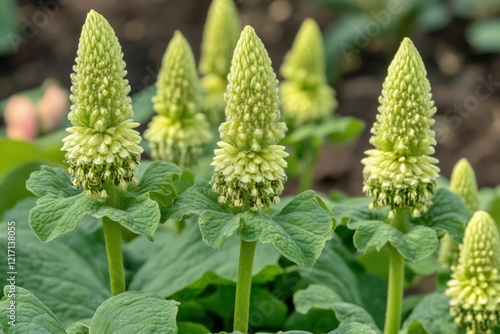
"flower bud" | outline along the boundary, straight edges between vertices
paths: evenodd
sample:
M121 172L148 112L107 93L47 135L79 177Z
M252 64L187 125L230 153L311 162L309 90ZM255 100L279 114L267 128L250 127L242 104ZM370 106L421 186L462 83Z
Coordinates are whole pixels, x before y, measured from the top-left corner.
M17 140L33 140L38 136L37 115L35 106L28 97L21 95L14 95L9 100L5 108L5 112L4 117L6 125L6 133L7 137Z
M500 238L495 224L489 214L483 211L478 211L472 217L466 228L463 243L460 247L460 255L458 265L452 267L453 272L445 294L450 297L450 312L456 323L465 326L468 334L479 333L492 333L492 328L499 326L500 310Z
M204 115L200 113L201 107L201 89L191 48L186 40L180 32L176 31L166 50L156 85L156 94L153 98L154 109L159 114L154 117L144 135L149 142L153 158L177 163L180 167L192 167L203 152L203 146L210 138L209 125Z
M275 144L285 136L286 124L280 121L279 100L276 76L271 67L271 61L262 42L255 33L253 28L247 26L243 31L236 47L232 61L225 98L227 103L226 112L226 121L220 125L219 130L222 141L218 143L219 149L215 150L215 156L212 164L214 171L212 182L214 190L220 193L219 202L224 203L229 202L229 206L238 207L247 206L252 210L264 210L272 203L278 202L286 180L286 175L284 169L287 165L284 159L288 154L284 151L285 147Z
M138 132L134 130L139 124L132 121L133 112L129 95L130 86L124 77L126 73L120 44L107 20L92 9L87 16L80 38L74 72L71 76L72 82L70 101L72 101L71 110L68 116L73 126L66 130L72 134L63 139L64 145L62 150L66 151L66 161L69 165L69 172L73 177L74 187L82 186L91 196L107 197L104 185L109 182L123 189L129 182L136 182L136 173L142 149L139 145L141 138Z
M201 54L199 67L200 73L204 75L201 81L206 94L207 114L210 120L214 124L219 125L226 105L223 97L227 84L227 76L229 72L234 49L238 40L241 29L239 18L233 0L213 0L209 9L203 33L203 38L201 48Z
M463 158L458 161L454 168L452 173L449 187L450 191L460 196L468 208L472 213L478 210L479 204L477 183L474 171L466 158ZM457 263L459 254L458 246L451 238L448 234L445 234L442 239L439 255L439 260L442 265L447 268Z
M325 73L324 47L321 32L316 22L312 19L306 19L303 23L296 37L291 50L287 54L281 68L281 73L286 80L280 84L280 94L283 106L283 112L285 116L295 127L310 121L317 121L326 118L336 108L337 104L335 97L335 91L328 85Z
M382 95L379 99L380 104L379 113L371 131L372 135L370 142L376 148L364 152L368 156L361 161L365 166L363 171L364 181L363 191L373 199L372 207L390 206L391 210L398 208L407 208L412 210L414 215L418 215L420 211L425 211L430 203L429 197L433 192L439 169L435 164L439 161L429 155L434 153L433 147L436 143L434 133L429 127L435 122L431 117L435 113L436 109L431 98L430 85L426 77L426 72L422 59L410 39L405 38L388 69L388 73L383 85Z

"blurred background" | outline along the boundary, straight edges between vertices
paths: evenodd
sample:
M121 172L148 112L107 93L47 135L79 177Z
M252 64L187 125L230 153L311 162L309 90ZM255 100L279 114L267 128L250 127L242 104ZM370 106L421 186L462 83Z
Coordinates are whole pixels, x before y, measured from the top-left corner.
M375 119L379 97L387 68L403 37L410 37L420 52L426 66L437 110L435 129L438 142L436 153L444 176L449 178L453 165L462 157L467 157L476 171L480 187L493 187L500 183L500 0L308 0L237 0L237 6L243 25L252 25L265 44L277 72L303 20L310 16L320 24L325 40L328 80L337 92L339 106L335 113L361 118L367 123L363 134L354 141L337 147L325 144L321 151L314 173L314 188L327 193L339 189L351 195L362 195L362 153L369 148L370 128ZM16 173L14 167L26 161L59 161L63 155L57 148L47 149L47 142L56 142L62 139L49 133L67 126L68 101L67 96L80 33L87 12L93 8L107 18L121 42L132 92L136 93L155 83L162 56L175 29L181 30L190 43L198 62L203 28L210 1L206 0L87 0L0 0L0 116L0 133L5 143L5 135L34 141L37 137L47 137L46 142L37 139L33 146L26 143L0 146L0 186L2 193L7 189L5 184L20 180L38 167L37 162ZM4 125L8 117L21 124L22 129L8 133ZM3 197L0 212L9 205ZM4 114L7 108L14 110L11 116ZM289 192L293 192L295 180L291 180Z

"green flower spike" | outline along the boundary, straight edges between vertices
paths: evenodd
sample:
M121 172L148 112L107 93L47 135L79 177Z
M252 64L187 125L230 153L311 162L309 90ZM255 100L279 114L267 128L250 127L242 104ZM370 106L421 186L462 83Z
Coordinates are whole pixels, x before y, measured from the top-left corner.
M228 202L230 206L237 207L247 206L254 211L266 209L272 203L278 202L286 180L286 175L284 169L287 165L284 159L288 154L284 151L286 147L275 144L285 136L286 126L285 122L279 122L280 116L278 90L278 82L271 66L271 61L263 44L252 27L246 26L242 33L235 50L228 79L228 85L225 97L227 103L226 112L226 121L220 125L219 129L221 140L218 144L220 149L215 150L215 156L211 165L215 168L212 180L214 190L220 193L219 202L224 203Z
M105 198L107 194L103 187L108 182L113 183L123 189L127 184L136 182L136 173L142 149L138 144L141 140L139 133L132 129L140 125L132 121L133 114L129 95L130 87L124 77L126 73L121 48L113 30L105 18L91 9L82 30L77 53L76 64L73 68L74 72L71 76L72 81L71 110L68 117L73 126L67 129L71 134L65 138L62 150L66 151L66 161L69 165L69 172L73 177L74 187L83 187L89 194Z
M475 174L473 169L465 157L461 159L458 161L453 170L449 187L450 191L460 196L469 210L473 213L477 211L479 207L478 190ZM445 234L442 239L439 256L439 260L443 267L448 268L457 263L459 255L458 245L454 242L448 234Z
M281 73L286 80L280 84L280 93L283 106L283 111L284 115L294 126L298 126L304 123L312 121L317 121L328 117L332 111L337 107L337 102L335 98L335 91L328 85L325 74L325 70L324 47L321 32L316 22L312 19L306 19L303 23L296 37L291 50L287 54L281 69Z
M492 328L499 326L500 309L500 238L495 224L489 214L483 211L478 211L472 217L465 230L464 241L460 248L460 256L458 265L452 267L453 273L448 284L448 288L445 293L450 297L450 313L455 318L455 322L465 326L468 334L492 333Z
M202 104L201 97L201 89L191 48L186 40L180 32L176 31L168 46L163 59L156 86L157 93L153 98L154 109L159 114L153 118L143 136L149 141L152 156L157 159L173 162L182 167L191 167L195 165L197 160L203 151L203 146L211 137L209 130L209 125L204 115L200 113Z
M233 53L241 31L241 27L237 11L235 6L233 0L213 0L208 12L207 18L204 29L199 68L201 74L203 74L202 85L207 95L206 99L208 114L210 121L214 124L219 125L221 121L225 107L224 94L227 84L227 76L229 73Z
M392 211L398 208L409 208L416 216L421 211L425 211L429 204L439 170L435 165L439 161L429 155L434 154L435 136L430 127L435 121L430 117L436 112L431 96L429 82L426 77L426 72L422 59L410 39L405 38L388 69L388 73L383 85L382 95L379 99L380 104L379 113L371 131L372 135L370 142L376 148L364 152L368 156L361 161L365 166L363 171L364 181L363 191L373 199L372 206L377 207L390 206Z

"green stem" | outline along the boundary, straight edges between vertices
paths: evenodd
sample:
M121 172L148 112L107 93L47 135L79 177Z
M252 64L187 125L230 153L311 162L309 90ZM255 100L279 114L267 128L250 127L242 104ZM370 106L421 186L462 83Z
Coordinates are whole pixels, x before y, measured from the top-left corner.
M312 138L311 140L305 148L309 152L306 152L305 159L305 165L303 169L300 177L299 188L299 192L302 192L312 188L313 180L314 169L318 154L318 152L321 146L321 141L316 139L317 138Z
M247 333L248 331L249 314L252 273L253 263L256 245L257 241L251 242L247 242L242 239L241 244L239 262L235 304L234 327L234 331L238 331L242 333Z
M126 291L125 284L123 261L122 248L121 244L122 240L121 233L121 228L118 223L106 217L102 219L103 223L103 227L109 271L110 279L111 292L113 296ZM119 201L116 187L112 185L106 188L109 197L106 203L116 209L119 205Z
M404 279L405 259L396 248L389 244L389 271L388 294L384 334L395 334L399 333L404 286ZM406 209L396 209L395 218L393 222L394 227L395 227L403 233L406 233L407 229L407 224L409 211Z

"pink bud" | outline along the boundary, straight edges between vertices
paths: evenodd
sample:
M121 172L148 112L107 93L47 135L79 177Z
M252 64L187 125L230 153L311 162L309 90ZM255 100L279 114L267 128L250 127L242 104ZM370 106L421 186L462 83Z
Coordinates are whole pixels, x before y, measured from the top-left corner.
M11 97L6 106L4 115L7 128L6 133L9 138L23 140L32 140L36 138L38 133L37 124L37 118L35 106L27 96L15 95Z
M61 122L68 109L68 95L66 91L62 89L55 85L53 85L47 88L39 104L39 109L40 125L43 133L47 133L53 131Z

